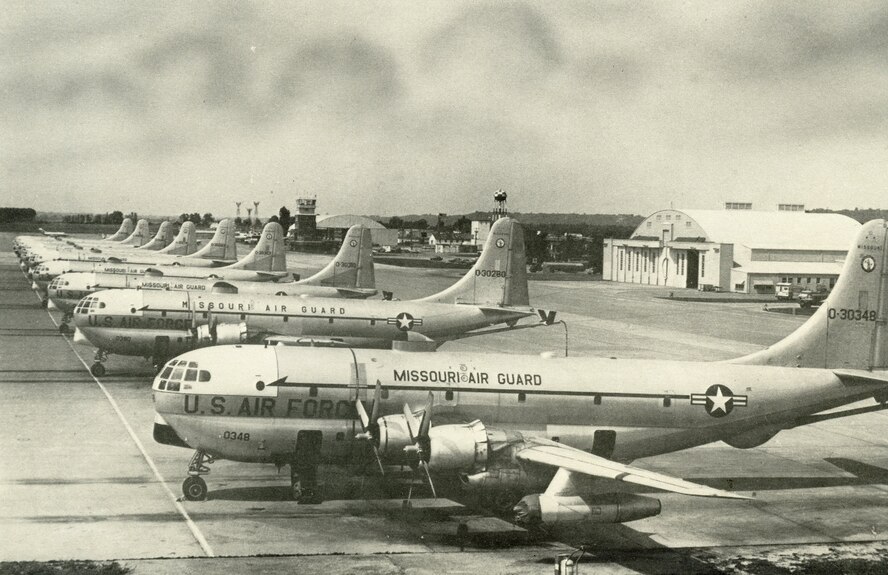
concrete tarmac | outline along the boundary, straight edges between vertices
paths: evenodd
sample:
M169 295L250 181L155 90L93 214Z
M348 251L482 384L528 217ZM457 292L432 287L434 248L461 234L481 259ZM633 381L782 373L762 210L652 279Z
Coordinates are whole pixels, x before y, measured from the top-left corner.
M721 443L639 461L637 465L720 487L755 493L754 501L709 500L661 493L662 515L622 525L529 535L501 521L443 500L417 500L413 512L402 512L399 498L388 500L373 477L356 477L347 470L328 470L327 483L340 497L316 506L300 506L287 499L289 479L286 469L217 461L207 479L210 491L208 502L179 502L191 451L154 443L152 436L151 366L143 359L111 356L106 377L95 380L87 370L93 351L57 333L58 314L41 309L11 250L12 234L0 233L0 380L4 401L0 442L0 560L119 559L137 567L136 573L260 571L287 568L301 572L549 572L555 553L584 544L600 572L704 572L733 554L754 555L759 546L776 545L785 550L820 544L832 549L888 540L888 415L875 413L826 422L784 432L759 448L738 450ZM530 282L531 299L536 306L555 310L566 323L571 356L639 357L690 360L721 360L755 351L780 339L804 322L804 317L763 312L762 304L681 302L658 298L663 289L603 282ZM443 349L518 353L565 352L565 327L557 325L450 342ZM378 265L377 284L403 300L428 295L453 284L462 272ZM326 263L328 256L287 255L292 268L306 276ZM472 533L462 554L454 534L460 520L468 522Z

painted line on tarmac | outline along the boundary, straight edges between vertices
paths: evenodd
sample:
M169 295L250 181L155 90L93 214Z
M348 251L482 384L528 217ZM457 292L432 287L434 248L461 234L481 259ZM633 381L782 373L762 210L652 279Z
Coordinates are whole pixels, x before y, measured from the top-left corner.
M215 557L214 551L188 513L184 507L169 488L166 481L155 464L119 407L116 401L101 382L89 370L89 366L82 358L74 347L69 338L63 335L63 339L87 371L92 379L98 386L104 394L148 465L176 508L183 517L189 529L200 546L208 557ZM58 329L59 325L47 309L47 314Z

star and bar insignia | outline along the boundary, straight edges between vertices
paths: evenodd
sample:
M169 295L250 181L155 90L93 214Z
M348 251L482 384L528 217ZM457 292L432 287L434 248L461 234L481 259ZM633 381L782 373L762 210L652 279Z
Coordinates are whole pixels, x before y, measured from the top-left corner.
M748 403L748 395L734 395L732 391L726 386L719 384L714 384L708 388L704 394L691 394L690 401L692 405L703 405L710 416L717 417L723 417L727 415L732 411L734 407L745 407Z
M387 318L387 324L396 326L401 331L409 331L415 326L422 325L423 321L421 318L415 318L410 314L406 312L402 312L393 318Z

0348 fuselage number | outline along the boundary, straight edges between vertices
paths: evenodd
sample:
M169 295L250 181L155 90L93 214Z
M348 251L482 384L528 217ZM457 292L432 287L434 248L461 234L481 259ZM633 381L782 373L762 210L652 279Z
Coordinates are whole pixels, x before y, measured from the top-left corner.
M225 431L223 434L223 439L231 440L244 441L250 441L250 434L241 432L240 433L232 431Z
M857 321L876 321L877 315L876 310L846 309L848 308L829 308L827 314L829 319L833 319Z

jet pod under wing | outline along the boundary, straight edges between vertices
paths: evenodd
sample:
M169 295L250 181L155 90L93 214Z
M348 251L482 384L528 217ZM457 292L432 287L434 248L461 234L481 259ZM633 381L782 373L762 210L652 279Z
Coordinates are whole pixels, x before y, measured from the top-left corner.
M751 499L750 497L701 485L663 474L626 465L583 451L554 442L543 442L535 439L534 444L519 451L515 456L521 460L560 468L573 472L646 486L685 495L737 499Z

